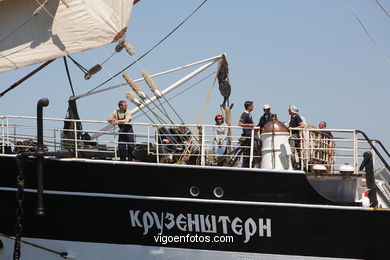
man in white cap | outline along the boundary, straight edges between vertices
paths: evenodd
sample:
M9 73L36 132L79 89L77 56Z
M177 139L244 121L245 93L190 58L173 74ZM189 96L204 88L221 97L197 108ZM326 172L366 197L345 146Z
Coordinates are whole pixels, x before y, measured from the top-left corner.
M298 109L295 105L291 105L290 104L288 112L289 110L290 119L288 127L291 132L290 143L291 148L295 148L298 152L298 148L300 151L301 146L301 142L300 137L299 130L292 130L292 128L304 128L305 124L301 117L298 113ZM297 168L297 165L295 165L294 168Z
M262 129L266 123L267 123L272 120L270 119L275 115L270 112L271 108L272 107L268 104L264 104L266 105L263 105L263 109L264 113L261 117L257 126L258 127L260 127L260 134L262 130Z

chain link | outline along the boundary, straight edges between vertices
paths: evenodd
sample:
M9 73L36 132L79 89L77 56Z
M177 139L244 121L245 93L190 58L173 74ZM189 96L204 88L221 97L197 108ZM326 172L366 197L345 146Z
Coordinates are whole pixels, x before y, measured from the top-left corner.
M13 260L19 260L21 255L20 251L21 249L21 238L23 229L22 222L24 214L23 206L24 194L24 189L25 183L24 172L25 162L26 156L22 154L18 154L16 157L17 174L18 174L16 178L17 188L16 200L17 200L16 216L15 237L14 249L13 256Z

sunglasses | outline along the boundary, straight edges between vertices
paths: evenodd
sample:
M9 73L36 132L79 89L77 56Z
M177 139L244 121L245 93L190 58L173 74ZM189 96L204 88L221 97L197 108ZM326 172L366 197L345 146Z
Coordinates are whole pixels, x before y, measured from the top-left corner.
M223 120L223 118L218 118L215 120Z

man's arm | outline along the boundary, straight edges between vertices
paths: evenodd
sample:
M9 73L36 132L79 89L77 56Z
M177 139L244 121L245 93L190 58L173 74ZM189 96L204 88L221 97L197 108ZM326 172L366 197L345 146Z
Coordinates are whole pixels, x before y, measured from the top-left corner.
M115 117L115 111L114 111L107 120L107 121L113 125L119 124L118 123L118 121Z
M246 116L245 111L241 116L241 117L238 123L238 126L243 127L254 127L254 124L244 123L242 122L246 122L246 118L247 114Z
M129 123L131 120L131 112L128 110L127 109L125 119L119 120L118 119L118 123Z

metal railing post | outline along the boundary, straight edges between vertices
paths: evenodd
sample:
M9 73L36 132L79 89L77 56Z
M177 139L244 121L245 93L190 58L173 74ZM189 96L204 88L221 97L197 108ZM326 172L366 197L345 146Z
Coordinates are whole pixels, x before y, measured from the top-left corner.
M57 151L57 147L56 132L58 130L54 129L53 131L54 143L54 151Z
M205 129L203 124L202 126L202 133L201 148L201 165L204 166L205 166Z
M147 153L149 156L150 152L150 124L148 124L147 129Z
M249 162L249 168L252 168L253 159L254 145L254 128L252 128L251 131L251 138L250 147Z
M304 146L305 152L304 150L305 158L305 162L306 170L308 173L309 169L309 156L310 152L308 148L308 144L310 135L310 130L307 129L305 125L304 134Z
M113 134L114 141L113 139L114 147L114 157L115 161L117 160L117 156L118 144L116 141L117 140L116 137L116 124L114 127L114 136Z
M74 124L74 134L75 150L75 157L78 158L78 152L77 137L77 122L76 124L75 120L73 120Z
M16 144L16 125L13 126L14 140L14 144ZM8 145L10 145L9 142Z
M5 140L4 125L4 118L2 118L2 152L4 155L5 151L5 143L4 145Z
M7 139L6 144L9 145L10 145L9 132L9 124L8 117L6 117L6 141ZM4 141L5 143L5 140Z
M160 163L159 156L159 142L158 144L159 137L159 133L158 128L155 124L154 128L155 126L155 141L156 153L157 158L156 160L158 165Z
M355 130L353 132L353 152L354 168L354 174L357 174L358 172L358 167L357 158L358 150L357 152L358 147L357 140L357 134Z

